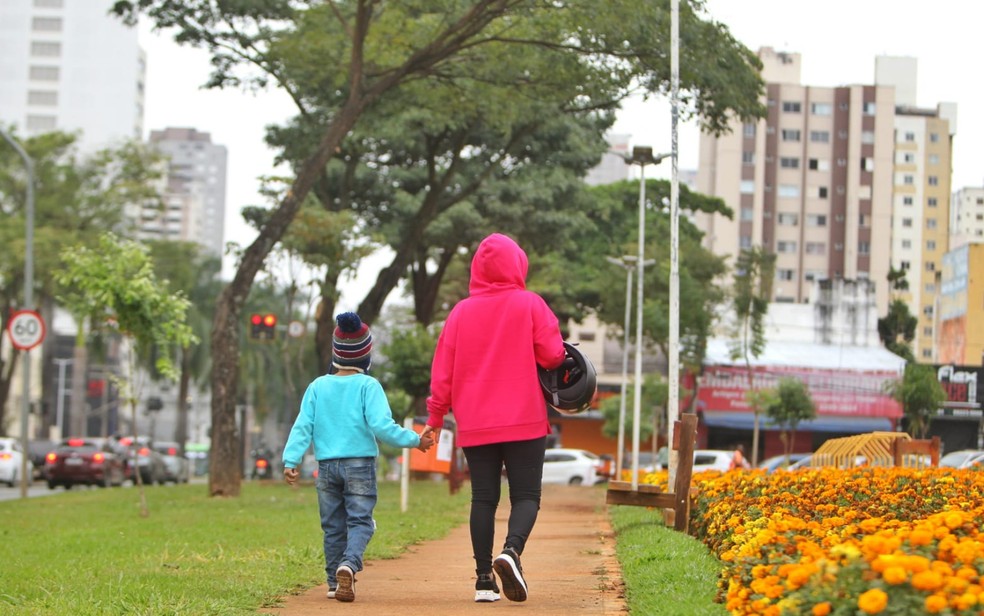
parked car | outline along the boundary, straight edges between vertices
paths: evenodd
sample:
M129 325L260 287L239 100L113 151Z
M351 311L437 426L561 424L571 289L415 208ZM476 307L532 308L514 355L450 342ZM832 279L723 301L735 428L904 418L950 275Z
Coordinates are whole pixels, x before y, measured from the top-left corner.
M19 486L21 474L21 468L23 461L23 451L20 442L13 438L0 438L0 483L6 483L11 487ZM33 466L30 460L28 460L28 474L29 482L33 480Z
M543 470L543 484L553 483L573 485L593 485L599 481L598 469L603 463L595 453L580 449L552 448L545 451Z
M790 453L787 460L787 456L783 454L771 457L764 460L759 464L758 468L763 469L768 473L771 473L778 469L782 469L786 470L790 466L811 455L808 453Z
M728 450L706 450L695 450L694 454L693 473L709 470L715 470L725 472L729 470L731 462L734 456L734 451Z
M124 468L125 460L112 440L97 438L70 438L61 441L57 447L46 455L46 475L48 487L54 489L60 485L68 489L76 485L121 486L125 478Z
M190 464L183 451L179 443L170 441L156 441L153 448L162 456L164 464L164 481L170 481L176 483L185 483L189 481L190 471Z
M144 485L150 485L155 483L164 484L166 473L163 458L160 453L153 448L153 442L149 437L139 436L135 438L127 436L119 438L118 444L126 450L126 477L136 484L137 480L136 472L139 472L140 480Z
M54 450L58 444L56 441L48 440L31 440L28 444L28 450L31 461L33 465L33 476L35 480L45 480L45 459L48 453Z
M978 450L967 449L954 451L946 454L939 459L939 467L947 467L960 469L973 467L977 462L984 460L984 451Z

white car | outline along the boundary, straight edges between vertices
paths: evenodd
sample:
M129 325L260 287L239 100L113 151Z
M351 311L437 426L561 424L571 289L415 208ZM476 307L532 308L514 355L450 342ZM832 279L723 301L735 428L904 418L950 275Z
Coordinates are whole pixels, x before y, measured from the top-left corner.
M603 463L597 455L589 451L578 449L553 448L545 450L543 469L543 484L554 483L572 485L593 485L599 481L598 470Z
M0 483L5 483L11 487L18 485L20 481L21 467L23 455L21 445L19 441L13 438L5 438L0 438ZM29 459L27 462L27 475L29 483L33 478L33 465Z
M984 458L984 451L978 450L968 450L954 451L946 454L939 459L939 467L947 467L960 469L972 467L976 463Z
M699 450L694 451L693 473L708 470L715 470L723 472L728 471L734 455L734 451L724 450Z

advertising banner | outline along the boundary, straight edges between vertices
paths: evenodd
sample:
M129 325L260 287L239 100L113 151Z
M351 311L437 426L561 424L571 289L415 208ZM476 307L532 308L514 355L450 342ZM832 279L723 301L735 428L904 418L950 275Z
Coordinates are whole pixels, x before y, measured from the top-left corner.
M775 388L782 377L792 377L804 382L810 392L818 416L827 415L898 418L902 416L902 409L899 403L884 392L886 384L900 377L893 371L863 371L829 370L770 366L752 368L754 387L758 389ZM703 411L752 411L745 394L748 388L748 375L744 367L732 366L707 366L701 378L697 406Z

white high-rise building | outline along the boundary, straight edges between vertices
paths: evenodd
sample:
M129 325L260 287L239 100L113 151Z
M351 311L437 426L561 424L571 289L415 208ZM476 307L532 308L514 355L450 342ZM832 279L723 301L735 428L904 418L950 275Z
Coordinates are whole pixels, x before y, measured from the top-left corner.
M138 235L141 239L164 239L193 241L204 247L210 254L219 257L223 256L227 153L226 147L212 143L209 133L190 128L169 128L151 131L149 140L152 146L166 154L169 160L165 193L166 208L163 212L146 208L141 214Z
M0 4L0 123L6 126L15 125L18 135L25 136L56 130L79 131L81 150L90 151L128 139L140 139L142 135L145 59L138 42L138 31L109 14L111 0L3 0Z
M984 242L984 187L964 187L953 194L951 203L950 242L950 250L954 250L966 244Z

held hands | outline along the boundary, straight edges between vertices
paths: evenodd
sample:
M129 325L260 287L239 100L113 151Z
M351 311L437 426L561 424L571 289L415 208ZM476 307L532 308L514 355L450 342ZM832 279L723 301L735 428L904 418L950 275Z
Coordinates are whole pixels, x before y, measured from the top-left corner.
M284 468L284 478L287 484L291 485L295 485L299 477L299 473L298 469L294 468Z
M420 436L421 442L417 448L424 452L428 451L430 447L439 441L440 433L441 428L434 428L428 425L423 430Z

